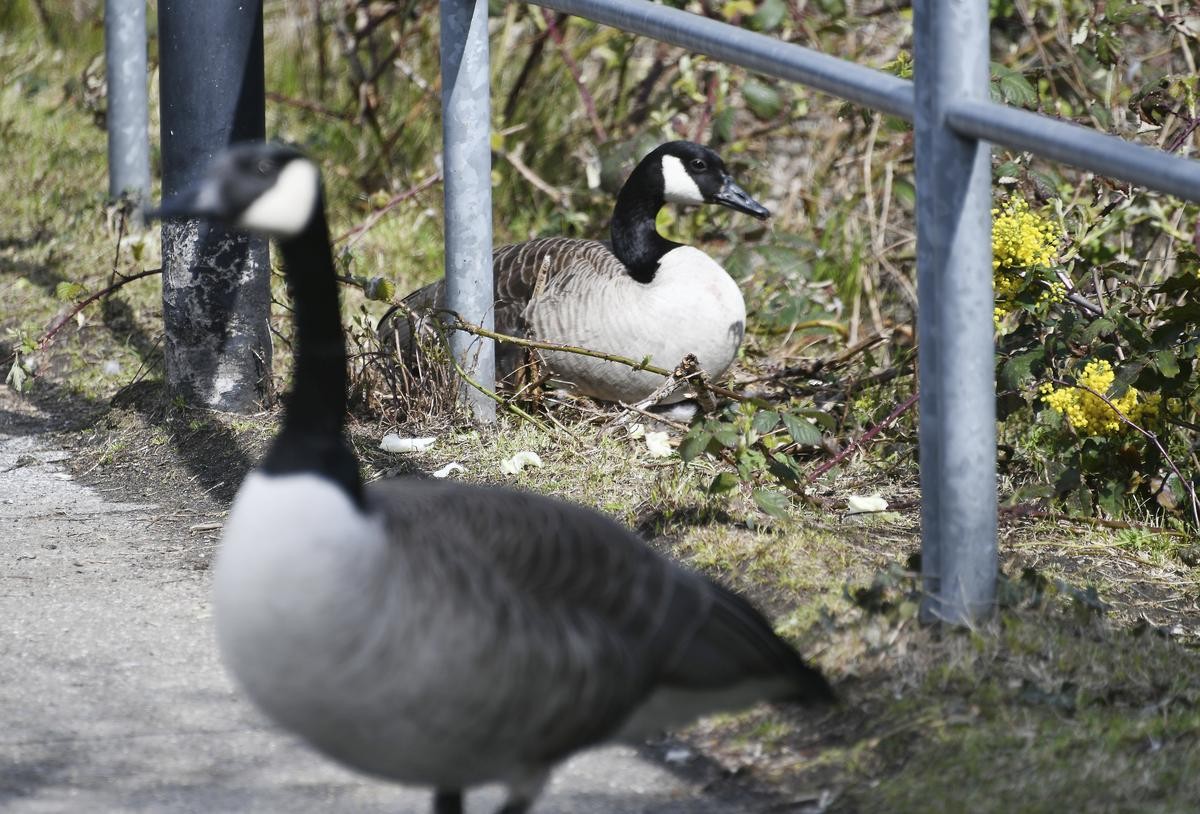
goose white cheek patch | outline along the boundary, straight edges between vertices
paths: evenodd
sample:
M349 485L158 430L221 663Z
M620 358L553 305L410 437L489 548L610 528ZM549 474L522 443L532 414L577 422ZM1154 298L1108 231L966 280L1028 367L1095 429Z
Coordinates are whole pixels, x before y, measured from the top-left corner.
M678 157L665 154L662 158L662 170L664 182L664 199L672 203L698 205L706 202L699 188Z
M238 225L246 229L283 237L295 236L301 232L308 221L318 198L319 174L315 165L305 159L295 159L288 163L280 173L274 185L250 205L237 220Z

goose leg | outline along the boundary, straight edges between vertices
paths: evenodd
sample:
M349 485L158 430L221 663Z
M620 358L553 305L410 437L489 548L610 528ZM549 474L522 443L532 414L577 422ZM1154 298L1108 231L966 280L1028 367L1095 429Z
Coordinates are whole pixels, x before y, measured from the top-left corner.
M548 778L549 770L533 770L523 777L509 782L509 797L504 805L498 810L496 814L527 814L542 790Z
M434 793L433 810L433 814L463 814L463 798L461 790L453 790L439 789Z

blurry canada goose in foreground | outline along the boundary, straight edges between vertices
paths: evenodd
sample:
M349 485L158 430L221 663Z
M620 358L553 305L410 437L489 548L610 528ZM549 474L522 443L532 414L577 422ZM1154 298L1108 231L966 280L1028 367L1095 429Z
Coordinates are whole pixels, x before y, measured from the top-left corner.
M319 173L314 164L289 147L253 144L234 147L219 158L197 188L164 204L158 216L208 218L277 237L294 297L298 352L281 431L259 467L244 480L227 520L215 569L214 617L220 651L227 667L253 701L274 720L347 766L391 780L434 787L438 814L461 811L463 790L492 780L508 784L510 796L503 813L527 811L555 764L577 750L611 739L634 738L705 713L765 700L830 701L833 691L743 598L659 556L629 531L597 513L558 500L512 490L400 478L365 484L345 436L346 357Z
M613 211L610 242L559 237L543 238L501 247L493 252L497 332L586 348L639 360L649 356L654 365L672 370L688 352L696 355L702 369L712 377L720 376L734 360L744 334L745 304L738 286L718 263L700 249L676 243L657 234L655 216L666 202L693 205L716 203L764 220L771 214L732 180L719 156L710 149L689 141L664 143L644 157L621 188ZM555 381L600 400L636 402L649 397L663 382L662 376L615 363L567 352L543 351L540 357ZM403 312L395 308L381 320L380 334L404 353L411 347L413 327ZM409 295L404 302L415 312L445 307L445 283L438 281ZM497 346L497 377L508 378L525 356L520 347ZM687 397L683 390L663 400L666 404Z

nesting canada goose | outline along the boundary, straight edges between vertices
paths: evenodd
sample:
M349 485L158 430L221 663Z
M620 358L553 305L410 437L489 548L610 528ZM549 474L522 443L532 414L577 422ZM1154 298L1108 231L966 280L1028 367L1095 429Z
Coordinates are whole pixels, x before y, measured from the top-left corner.
M298 351L282 427L261 464L242 484L225 525L214 577L214 614L219 647L225 663L249 697L269 716L331 757L373 776L434 788L436 813L461 812L463 790L493 780L509 785L506 814L526 812L555 763L577 750L611 739L630 738L713 711L769 699L810 703L832 699L831 689L743 598L657 555L630 531L594 512L558 500L511 490L400 478L363 485L354 454L345 437L346 356L319 174L314 164L289 147L257 144L234 147L218 159L196 189L164 204L158 216L208 218L278 237L294 300Z
M649 356L653 364L671 370L688 352L696 355L702 369L712 377L720 376L734 360L744 334L745 304L739 288L722 266L701 250L666 239L656 231L656 215L666 202L690 205L714 203L766 220L770 213L734 182L717 153L693 142L676 141L661 145L642 159L620 190L611 219L611 242L566 238L544 238L498 248L493 255L496 305L495 322L498 332L586 348L639 360ZM664 381L659 375L612 362L568 352L544 351L540 357L554 380L581 393L606 401L637 402L650 396ZM445 281L438 281L409 295L404 302L415 311L445 308ZM412 325L394 309L381 320L381 334L405 351L411 343ZM498 377L508 378L524 357L519 347L497 347ZM686 398L686 391L663 399L663 404Z

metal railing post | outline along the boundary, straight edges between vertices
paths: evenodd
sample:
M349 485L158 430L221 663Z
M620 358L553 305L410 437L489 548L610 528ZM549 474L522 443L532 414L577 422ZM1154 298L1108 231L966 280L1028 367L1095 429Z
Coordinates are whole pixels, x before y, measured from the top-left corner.
M148 195L150 188L146 9L145 0L106 0L104 21L107 94L106 126L108 137L109 193L113 199L129 192L140 207Z
M191 220L162 223L164 352L167 392L190 405L240 413L259 411L270 398L272 344L269 326L271 272L267 240L207 221ZM158 0L162 174L163 197L175 195L198 179L216 155L234 142L264 139L265 109L262 0Z
M493 290L490 129L490 81L487 0L440 0L443 131L443 164L445 207L445 266L447 307L466 320L490 329L494 326L494 295ZM451 348L467 375L487 390L495 390L495 357L493 341L457 331L451 335ZM492 423L495 419L495 402L464 381L460 392L477 422Z
M994 607L996 572L996 452L991 225L991 183L990 148L985 142L957 134L947 121L946 110L955 101L988 99L988 5L978 0L916 0L914 7L919 367L920 405L920 474L922 490L922 567L927 596L922 617L968 625L988 615Z

